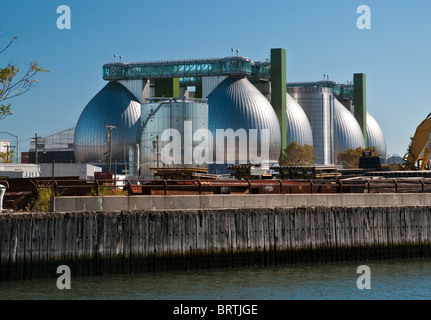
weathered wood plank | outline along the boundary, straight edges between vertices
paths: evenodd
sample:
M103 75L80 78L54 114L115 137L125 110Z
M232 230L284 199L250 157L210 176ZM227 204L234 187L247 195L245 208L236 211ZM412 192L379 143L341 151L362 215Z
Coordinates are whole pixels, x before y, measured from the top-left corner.
M300 208L209 210L156 212L152 211L112 213L88 212L81 213L47 214L38 213L14 215L0 215L0 281L56 276L55 271L59 264L70 265L73 277L111 273L123 273L171 270L187 270L201 268L218 268L248 266L268 266L285 264L364 260L424 257L431 255L431 212L429 207L363 207L353 208L337 207Z

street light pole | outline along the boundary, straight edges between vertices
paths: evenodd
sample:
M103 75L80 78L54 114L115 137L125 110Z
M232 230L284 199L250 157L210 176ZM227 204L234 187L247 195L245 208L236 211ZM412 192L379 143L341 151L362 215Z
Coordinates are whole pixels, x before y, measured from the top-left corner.
M16 163L19 163L19 139L18 135L15 135L8 132L3 132L5 131L1 132L0 133L3 133L8 134L16 138L17 139L16 152Z
M109 163L108 165L108 169L110 173L111 171L111 165L112 147L112 129L113 129L117 128L113 125L106 125L109 131L109 141L108 158Z

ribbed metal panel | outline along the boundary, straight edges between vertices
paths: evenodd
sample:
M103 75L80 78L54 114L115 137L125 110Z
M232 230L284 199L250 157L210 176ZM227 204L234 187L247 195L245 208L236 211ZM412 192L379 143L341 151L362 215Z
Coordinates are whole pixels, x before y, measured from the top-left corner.
M344 107L344 106L341 102L334 98L334 148L335 160L338 154L345 151L349 149L365 148L364 138L359 124L352 113Z
M245 77L229 77L219 84L211 93L208 97L209 109L209 129L214 137L216 137L216 130L219 129L225 130L230 129L236 131L243 128L249 135L251 129L258 129L257 144L257 151L262 150L260 145L262 129L269 129L269 162L278 162L281 151L281 134L278 119L272 106L262 93ZM210 166L209 171L215 173L228 173L227 166L222 165L220 166ZM238 145L235 150L228 150L225 147L225 161L227 158L227 154L237 153ZM238 159L238 154L236 154L234 159ZM217 149L214 153L216 156Z
M133 94L138 101L142 103L143 90L144 86L144 80L138 79L140 80L119 80L118 82L122 84L124 86Z
M213 76L211 77L202 77L202 97L206 98L223 80L227 78L227 76Z
M193 136L197 129L208 129L208 104L200 100L191 100L163 100L152 102L142 104L140 158L140 175L148 177L154 175L154 171L150 169L157 167L157 154L159 154L159 166L186 167L206 167L208 164L199 163L199 159L193 156L193 152L200 142L193 141ZM162 133L170 129L175 129L179 134L180 140L173 141L171 145L181 149L181 161L176 163L163 156L163 150L171 142L163 140ZM157 135L159 138L157 151Z
M289 144L294 141L300 145L309 145L313 146L313 136L311 126L307 116L304 111L301 107L291 95L287 94L286 98L287 102L287 106L286 110L287 114L287 143Z
M318 156L317 160L317 164L329 165L334 164L334 152L333 147L334 141L332 132L334 127L333 120L333 98L332 89L321 87L293 87L286 90L297 102L301 106L308 118L313 131L313 146Z
M368 112L367 113L367 141L368 147L375 147L380 155L384 159L386 159L387 151L386 141L383 133L380 126L374 117Z
M138 144L139 122L141 111L141 105L130 91L118 82L109 82L106 86L97 93L90 101L84 109L79 118L75 129L74 144L74 148L75 158L77 162L85 162L108 163L108 150L107 125L114 125L116 128L112 130L112 163L127 163L127 155L128 147Z

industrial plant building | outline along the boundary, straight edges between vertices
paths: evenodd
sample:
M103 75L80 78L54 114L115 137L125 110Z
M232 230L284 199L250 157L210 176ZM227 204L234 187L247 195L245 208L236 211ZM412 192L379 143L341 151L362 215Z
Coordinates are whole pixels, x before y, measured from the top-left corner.
M223 58L129 63L114 61L103 66L103 79L109 81L85 106L73 131L73 161L102 167L103 171L120 172L130 176L151 177L156 167L196 167L208 169L208 173L219 174L229 173L228 165L235 163L257 164L269 167L277 164L285 147L294 140L301 145L312 145L318 154L317 165L337 165L337 154L351 148L375 147L382 158L386 159L386 141L377 121L368 113L366 105L366 74L354 74L352 83L343 84L327 79L314 82L286 83L286 49L271 49L271 61L254 62L248 58L234 55ZM69 152L72 141L68 140L67 144Z

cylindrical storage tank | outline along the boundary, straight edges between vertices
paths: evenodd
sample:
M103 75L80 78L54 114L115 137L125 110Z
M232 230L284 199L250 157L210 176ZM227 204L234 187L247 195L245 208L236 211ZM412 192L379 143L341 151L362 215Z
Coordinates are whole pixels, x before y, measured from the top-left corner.
M293 97L302 108L307 116L313 132L313 146L318 156L317 160L317 164L326 165L330 165L334 164L334 141L332 132L334 128L333 118L334 108L334 97L331 88L317 87L293 87L287 89L288 93Z
M213 155L214 163L209 165L209 172L216 174L226 174L231 172L227 168L229 164L258 164L263 167L278 162L281 151L281 134L279 122L276 113L268 100L246 77L238 76L232 76L227 78L216 87L208 96L209 112L209 129L213 137L214 142Z
M114 126L112 130L111 145L111 164L118 163L127 164L126 151L130 145L135 145L138 143L139 123L141 109L141 105L130 91L118 82L110 82L93 97L84 109L79 118L75 129L74 140L74 150L76 162L87 163L105 164L109 162L109 147L108 130L107 126Z
M202 142L198 135L203 131L208 131L208 105L205 99L154 99L146 103L142 104L140 156L140 175L149 178L153 176L155 171L150 168L163 167L194 167L207 168L208 163L203 162L202 154L198 152Z
M373 148L373 146L384 160L386 159L387 152L386 141L383 133L380 126L373 116L368 112L367 113L367 143L368 147Z
M304 111L301 106L297 103L295 99L287 93L287 106L286 110L287 114L287 143L289 144L295 141L297 144L302 146L307 145L313 146L313 138L312 129L309 121Z
M354 116L341 102L334 98L334 153L335 159L337 159L338 154L345 151L349 149L365 148L364 138L359 124Z

